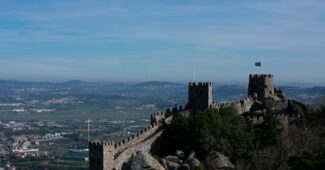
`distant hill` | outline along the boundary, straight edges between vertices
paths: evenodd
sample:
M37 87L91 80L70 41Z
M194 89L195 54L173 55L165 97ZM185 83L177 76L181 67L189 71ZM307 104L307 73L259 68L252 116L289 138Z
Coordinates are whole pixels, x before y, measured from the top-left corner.
M134 87L162 87L166 88L171 87L184 87L185 85L186 84L177 83L169 82L153 81L149 81L147 82L139 83L134 85Z
M58 84L71 85L79 85L83 83L82 81L78 80L71 80L66 82L60 83Z
M19 95L25 95L34 94L45 95L62 93L78 95L81 94L94 94L111 96L112 95L135 97L141 98L146 97L153 101L157 98L162 98L166 101L182 100L180 102L186 102L187 90L187 84L183 83L160 81L150 81L138 83L104 82L86 82L78 80L73 80L61 83L45 82L27 82L11 80L0 80L0 94L3 95L11 96L19 89L25 89L24 92ZM295 86L280 86L279 88L283 89L286 95L290 98L309 103L314 101L315 99L325 95L325 87L314 87L310 88ZM216 101L232 101L241 99L247 95L247 85L220 85L213 83L213 94ZM35 88L46 89L44 90L39 90L36 94L35 90L25 90L29 88Z

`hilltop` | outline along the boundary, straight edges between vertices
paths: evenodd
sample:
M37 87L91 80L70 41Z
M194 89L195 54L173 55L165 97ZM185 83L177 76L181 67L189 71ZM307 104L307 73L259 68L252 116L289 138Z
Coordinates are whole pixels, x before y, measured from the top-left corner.
M268 165L272 169L299 166L302 160L298 160L293 163L288 161L293 156L288 154L282 155L276 146L286 147L286 143L282 139L286 137L292 141L299 140L295 137L289 138L288 134L302 134L303 130L298 126L302 123L310 125L309 120L316 115L320 117L317 124L321 125L325 119L324 110L317 110L311 106L289 98L283 90L274 86L272 74L251 74L249 78L248 92L246 97L238 101L220 103L213 99L213 90L211 82L189 82L188 87L188 98L186 106L177 106L162 112L158 112L151 115L151 125L131 136L116 143L111 140L97 140L89 142L90 169L102 170L117 169L134 170L146 167L157 167L157 163L150 165L152 154L161 164L160 169L192 169L205 168L209 170L216 169L232 169L236 168L251 169L260 169ZM258 159L254 153L263 154L264 148L275 154L275 158L281 157L286 162L279 162L275 159L268 160L268 154L262 156L260 164L254 164ZM309 151L312 155L323 139L320 135L323 131L317 131L316 147ZM301 156L302 148L297 149L290 147L284 148L287 152L295 151L300 152L295 156ZM315 162L313 166L323 167L321 163ZM314 160L323 161L324 157L320 157ZM136 164L137 169L129 165ZM184 153L189 157L184 160ZM301 139L302 143L308 142ZM176 156L170 155L176 152ZM194 158L194 152L198 154ZM324 149L321 145L319 149ZM267 161L276 161L271 163Z

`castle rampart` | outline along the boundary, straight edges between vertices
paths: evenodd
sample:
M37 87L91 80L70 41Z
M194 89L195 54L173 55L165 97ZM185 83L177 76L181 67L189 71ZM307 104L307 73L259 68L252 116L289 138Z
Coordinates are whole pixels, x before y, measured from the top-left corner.
M128 138L121 141L116 145L115 146L115 151L114 158L118 157L120 153L127 149L128 148L135 145L140 142L146 139L151 135L156 132L159 128L158 124L154 124L156 125L151 125L148 127L147 127L136 134L131 136Z
M163 129L160 130L156 132L158 133L151 134L153 135L137 143L136 144L126 148L125 150L115 157L114 162L116 169L118 169L122 168L124 163L128 161L130 157L138 151L140 150L146 152L150 152L154 144L158 138L162 135L163 131Z
M245 119L253 124L258 124L264 121L265 108L259 108L268 102L270 98L273 103L275 100L276 106L273 108L283 111L287 104L292 107L286 107L294 111L297 110L293 105L294 105L293 101L288 101L281 89L274 89L273 84L273 74L251 74L249 77L248 97L246 97L242 100L234 102L220 103L213 101L212 94L212 86L211 82L198 83L190 82L188 88L188 102L186 107L176 106L172 108L168 108L165 112L157 112L151 115L151 125L141 130L137 133L115 144L113 141L93 141L89 143L90 152L89 150L90 170L120 170L133 154L140 150L149 152L153 149L156 142L163 132L165 125L171 122L175 113L181 112L186 116L191 116L191 113L204 110L208 108L219 109L231 106L237 109L238 113L242 115ZM277 117L284 125L287 125L289 121L294 120L300 117L299 115L278 114Z
M242 100L234 102L220 103L216 104L218 103L214 103L209 107L212 108L219 109L225 107L234 107L238 112L238 114L240 114L250 111L251 107L255 100L250 96L246 97Z
M93 141L89 143L90 152L89 150L90 168L92 170L110 170L114 169L118 170L122 168L123 164L135 153L140 150L145 151L149 151L152 146L154 141L161 136L163 129L164 122L167 117L172 117L173 114L184 111L185 107L175 105L175 107L167 109L166 112L158 112L151 115L151 125L148 126L141 130L137 133L115 144L113 141Z
M301 118L301 115L299 114L289 114L283 113L281 114L276 114L275 116L282 124L286 126L291 121L296 120ZM253 124L259 124L263 122L264 120L265 115L243 115L247 121L252 123Z
M131 136L128 138L123 140L116 144L112 141L93 141L89 143L90 151L89 155L90 159L90 169L95 170L110 170L115 169L117 170L122 168L122 163L126 161L132 154L139 150L150 148L153 141L160 135L162 130L158 124L154 124L145 128L136 134ZM141 144L145 141L147 141L145 145ZM144 146L139 148L139 145Z
M164 122L166 118L171 116L176 113L186 111L184 110L188 110L186 108L182 106L178 106L176 105L175 107L166 109L166 111L164 112L157 112L151 115L151 123L157 123L159 124L164 123Z

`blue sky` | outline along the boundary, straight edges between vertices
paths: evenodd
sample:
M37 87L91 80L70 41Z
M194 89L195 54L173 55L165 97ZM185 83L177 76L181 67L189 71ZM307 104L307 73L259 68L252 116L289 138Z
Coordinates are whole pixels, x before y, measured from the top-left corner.
M325 0L271 0L267 1L259 0L0 0L0 79L12 79L30 81L64 81L74 79L89 81L145 81L150 80L173 81L190 81L194 67L197 81L233 82L247 82L248 74L255 72L275 74L276 81L282 83L306 83L320 85L325 85ZM253 66L254 61L262 61L262 69L256 70Z

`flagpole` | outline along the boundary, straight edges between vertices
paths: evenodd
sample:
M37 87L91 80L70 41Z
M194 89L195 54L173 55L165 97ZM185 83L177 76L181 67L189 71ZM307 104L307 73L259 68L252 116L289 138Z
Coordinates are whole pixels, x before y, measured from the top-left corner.
M88 142L90 142L90 120L88 118L87 123L88 123L87 134Z

